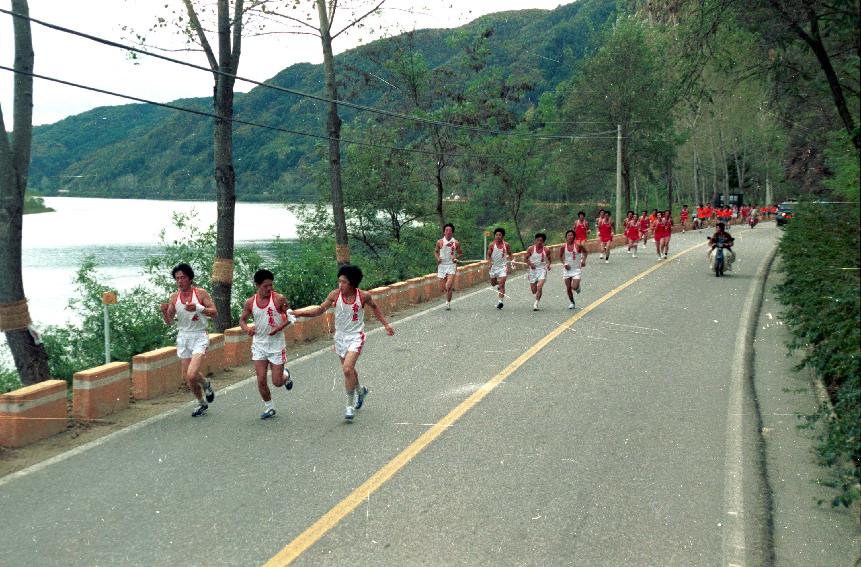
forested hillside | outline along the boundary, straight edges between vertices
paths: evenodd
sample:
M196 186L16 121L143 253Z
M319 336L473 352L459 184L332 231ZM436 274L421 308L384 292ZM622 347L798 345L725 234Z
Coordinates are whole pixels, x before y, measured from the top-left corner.
M341 98L354 102L396 110L391 93L392 87L376 77L398 85L384 57L409 43L409 49L445 82L424 110L430 114L452 101L451 95L463 102L491 80L503 95L508 89L517 112L522 112L539 97L570 77L577 60L594 47L603 24L616 13L614 1L590 0L564 6L552 11L529 10L488 15L455 30L422 30L405 36L383 39L337 56ZM97 108L50 125L35 127L30 187L41 194L154 198L213 198L211 118L142 104ZM306 199L316 195L315 166L320 161L321 139L237 124L234 139L237 175L237 193L239 199L276 201ZM283 129L325 135L324 103L257 86L245 94L237 94L235 118ZM305 93L324 94L322 65L298 64L285 69L268 82ZM349 127L371 116L342 107L346 140L369 141L369 135L361 126ZM211 111L210 98L174 101L177 106ZM478 123L483 117L478 113L471 117L461 116L457 121Z

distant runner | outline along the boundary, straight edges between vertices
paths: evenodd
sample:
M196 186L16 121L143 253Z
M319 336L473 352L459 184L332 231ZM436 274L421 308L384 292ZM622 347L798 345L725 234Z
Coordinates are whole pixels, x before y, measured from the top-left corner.
M614 233L613 227L611 221L611 215L609 212L605 212L601 224L598 225L598 232L601 249L601 253L605 263L609 263L609 257L610 245L613 239Z
M494 230L494 239L491 243L486 253L488 259L491 263L489 274L490 284L498 290L497 309L502 309L504 305L505 291L505 285L512 266L512 254L510 246L504 239L505 233L504 228L499 227Z
M575 231L569 229L566 233L566 241L560 249L560 259L563 266L563 280L570 303L567 309L575 309L575 304L574 293L580 294L580 286L582 274L582 270L586 265L586 260L587 252L576 245Z
M544 245L546 240L546 234L538 232L535 236L534 244L527 249L525 255L529 269L527 275L527 279L530 285L530 288L535 298L533 306L533 311L539 311L539 303L542 296L547 273L551 267L551 259Z
M453 238L454 224L448 223L443 226L443 237L437 241L434 254L438 265L438 269L437 276L439 280L440 288L440 292L446 294L446 300L445 309L450 311L455 278L457 273L456 269L456 265L462 252L460 244L457 240Z

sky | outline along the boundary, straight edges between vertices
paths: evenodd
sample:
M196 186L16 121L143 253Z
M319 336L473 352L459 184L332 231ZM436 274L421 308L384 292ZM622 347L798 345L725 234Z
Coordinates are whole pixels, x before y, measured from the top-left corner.
M32 28L36 73L117 92L163 102L189 97L207 97L212 95L212 74L145 57L133 62L124 50L103 45L34 24ZM181 0L29 0L30 16L37 19L122 43L134 42L124 26L147 34L147 43L165 49L179 49L185 44L173 31L147 32L159 16L170 15L165 6L181 8ZM552 9L570 0L387 0L380 15L369 21L369 28L384 29L390 35L412 29L458 27L486 13L533 8ZM238 75L264 82L291 64L303 62L320 63L322 58L319 38L308 35L271 34L244 38ZM49 124L96 107L131 103L123 99L36 79L34 83L33 125ZM11 16L0 13L0 64L11 68L15 59ZM12 72L0 69L0 103L7 129L12 129ZM337 53L378 38L366 29L352 31L336 39L334 46ZM174 58L207 66L203 52L179 51L161 52ZM237 82L236 91L249 91L251 84ZM11 0L0 0L0 8L11 9Z

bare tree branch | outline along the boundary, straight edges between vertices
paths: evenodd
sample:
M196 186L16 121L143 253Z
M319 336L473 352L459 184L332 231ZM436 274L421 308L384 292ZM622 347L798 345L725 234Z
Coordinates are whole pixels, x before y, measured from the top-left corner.
M363 20L369 16L373 14L384 4L386 0L381 0L374 8L369 11L358 18L353 20L352 22L336 33L332 35L332 39L334 39L349 29L357 25ZM330 29L331 27L331 21L330 23Z
M191 27L196 33L202 48L205 53L211 69L216 71L218 68L218 62L203 29L191 0L183 0L187 12L189 17Z

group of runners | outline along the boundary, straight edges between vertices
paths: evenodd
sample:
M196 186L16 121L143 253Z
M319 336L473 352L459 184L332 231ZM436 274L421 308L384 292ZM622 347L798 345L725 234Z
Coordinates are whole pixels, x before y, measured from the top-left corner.
M340 361L346 397L345 419L351 422L362 407L370 390L360 383L356 365L365 343L364 321L366 309L370 309L390 336L395 332L370 293L359 288L364 275L359 267L346 265L339 267L336 287L320 305L293 310L284 296L273 290L275 276L270 270L260 269L253 275L257 293L245 300L239 326L252 338L251 353L259 394L264 405L260 418L269 419L277 414L268 381L268 374L274 387L292 391L293 381L286 366L287 356L284 329L301 317L316 317L334 308L334 350ZM191 416L203 416L216 396L211 384L201 373L201 365L208 346L208 320L217 317L217 310L209 294L204 290L194 286L194 270L183 262L171 270L177 289L160 308L165 324L177 323L177 353L180 358L183 378L199 402ZM506 297L506 282L518 263L527 267L526 278L534 298L532 310L539 311L544 286L553 264L552 254L546 246L547 235L539 231L525 253L525 262L514 262L511 246L505 239L505 228L495 229L485 257L489 262L489 280L497 294L495 307L502 310ZM570 309L575 309L575 294L580 294L582 275L589 255L586 246L591 230L584 211L580 211L571 229L566 231L565 241L556 255L562 267L562 277ZM624 224L627 252L636 259L639 244L646 245L650 236L654 239L658 260L667 259L673 224L671 212L654 209L652 213L628 211ZM455 226L448 222L434 249L440 293L445 296L444 309L450 310L457 269L463 253L460 243L454 236ZM610 212L601 209L595 222L600 248L600 259L609 264L610 251L615 232ZM685 205L680 216L683 228L687 225L689 215Z

